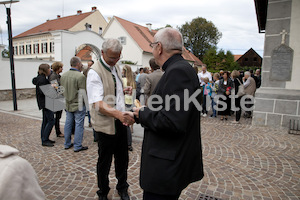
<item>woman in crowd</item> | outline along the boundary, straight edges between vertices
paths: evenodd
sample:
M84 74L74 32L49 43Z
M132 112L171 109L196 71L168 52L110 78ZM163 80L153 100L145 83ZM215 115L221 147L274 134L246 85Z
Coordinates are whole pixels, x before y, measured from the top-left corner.
M230 77L230 76L229 72L225 71L223 75L223 79L220 80L219 84L218 95L222 95L219 99L218 110L219 108L218 115L222 116L219 118L222 120L227 120L227 116L230 115L231 103L230 97L231 91L233 88L233 83Z
M49 136L51 132L55 122L54 117L54 113L50 110L48 110L45 106L45 96L41 89L40 90L40 86L46 85L50 85L50 82L47 77L51 74L50 67L48 64L40 64L38 72L38 76L34 78L33 79L32 81L35 86L36 84L36 96L39 109L42 110L43 117L41 129L41 134L42 146L44 146L53 147L55 142L49 139Z
M242 80L240 80L240 74L237 70L233 70L231 76L232 74L232 78L234 82L235 94L236 95L237 95L239 87L242 83ZM236 96L235 99L235 106L237 110L235 111L236 113L236 120L231 123L233 123L238 124L241 116L241 104L240 106L241 97Z
M134 98L135 96L136 84L131 67L129 65L125 65L123 68L123 80L125 96L125 101L126 109L130 110L133 106ZM133 125L131 125L129 129L129 127L127 127L128 145L128 150L131 151L133 150L132 145L132 139Z
M208 101L211 99L212 89L212 85L213 84L209 83L209 79L210 78L206 77L202 80L204 80L204 85L202 86L203 88L203 100L202 111L203 117L206 117L208 112L207 105L209 105L210 102Z
M60 85L60 73L62 72L63 68L63 64L60 62L54 62L51 66L52 70L53 70L49 77L49 80L53 86L54 83L55 88L58 88ZM55 112L55 124L56 136L59 137L64 137L60 130L60 121L62 114L63 110Z
M215 99L214 99L217 94L219 86L219 82L220 74L218 73L214 73L213 76L213 80L214 82L212 84L212 92L211 97L212 103L211 101L212 111L212 115L209 117L217 117L217 113L215 107L214 107L216 104Z

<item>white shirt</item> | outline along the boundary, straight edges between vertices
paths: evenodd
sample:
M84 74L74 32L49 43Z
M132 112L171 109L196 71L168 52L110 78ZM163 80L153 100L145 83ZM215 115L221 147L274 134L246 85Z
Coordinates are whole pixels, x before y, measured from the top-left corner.
M95 71L91 68L88 73L87 80L87 91L89 104L92 104L101 101L103 101L104 96L103 83L96 71ZM117 88L116 95L116 106L115 108L120 111L125 111L125 103L123 89L122 83L117 74L115 66L111 67L104 60L102 56L101 59L106 66L110 68L112 73L116 78L116 84Z
M209 78L209 82L213 81L212 80L212 77L210 72L206 71L204 74L203 71L199 73L198 72L198 76L201 86L205 84L205 82L200 78L205 78L205 77Z

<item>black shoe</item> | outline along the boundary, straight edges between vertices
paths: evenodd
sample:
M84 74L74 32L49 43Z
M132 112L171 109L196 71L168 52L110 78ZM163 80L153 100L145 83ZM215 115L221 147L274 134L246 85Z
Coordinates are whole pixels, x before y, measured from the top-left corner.
M103 196L101 196L100 195L99 200L108 200L107 195Z
M64 133L63 135L61 132L57 134L57 137L64 137Z
M48 142L45 142L41 144L43 145L41 146L52 147L54 146L53 143Z
M54 144L55 142L55 141L48 139L47 142Z
M128 150L131 151L133 151L133 147L132 146L128 146Z
M72 144L68 147L65 147L65 150L69 149L73 147L73 143L70 143Z
M88 147L85 147L83 145L80 149L76 150L73 151L76 152L83 151L88 149Z
M119 196L120 194L121 200L130 200L130 198L128 194L127 190L125 190L121 192L119 190L118 192Z

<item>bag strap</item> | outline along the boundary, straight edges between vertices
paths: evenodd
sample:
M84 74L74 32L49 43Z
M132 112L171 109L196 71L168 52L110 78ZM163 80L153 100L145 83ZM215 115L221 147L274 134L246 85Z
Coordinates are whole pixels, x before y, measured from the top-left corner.
M237 79L240 84L241 85L242 85L241 81L237 78Z

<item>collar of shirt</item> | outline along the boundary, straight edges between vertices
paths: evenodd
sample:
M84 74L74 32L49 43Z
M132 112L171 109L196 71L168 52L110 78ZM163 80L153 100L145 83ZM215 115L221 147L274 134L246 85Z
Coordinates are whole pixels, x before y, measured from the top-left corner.
M74 70L79 72L81 71L75 68L71 67L70 70Z

